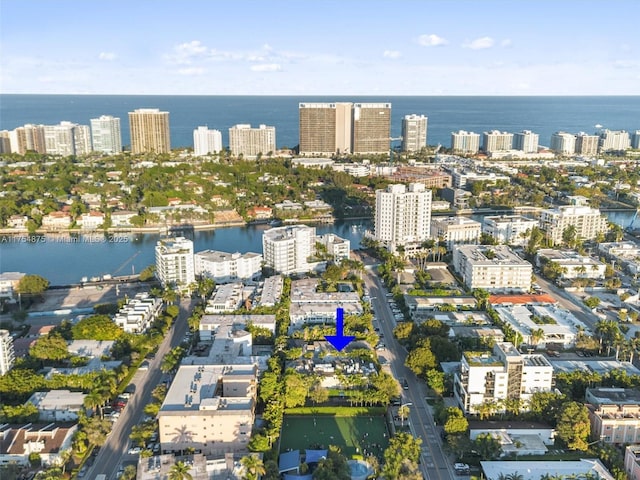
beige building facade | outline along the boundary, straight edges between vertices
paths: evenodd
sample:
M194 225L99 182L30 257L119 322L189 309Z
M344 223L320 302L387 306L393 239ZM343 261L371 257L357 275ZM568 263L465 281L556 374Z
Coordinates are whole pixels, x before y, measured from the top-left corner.
M131 150L133 154L148 153L166 153L170 152L170 139L169 112L160 111L159 109L138 109L133 112L129 112L130 133L131 141Z

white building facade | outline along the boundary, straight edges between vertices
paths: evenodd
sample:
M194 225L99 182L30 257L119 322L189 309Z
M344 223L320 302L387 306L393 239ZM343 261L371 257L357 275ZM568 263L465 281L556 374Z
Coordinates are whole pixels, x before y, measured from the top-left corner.
M200 126L193 131L194 151L194 155L199 156L204 156L211 153L219 153L222 149L222 133L218 130L210 129L206 126Z
M528 130L524 130L521 132L515 133L513 137L513 149L516 150L522 151L525 153L537 153L538 149L539 141L539 134L533 132Z
M513 143L513 134L511 133L494 130L492 132L483 132L483 141L482 148L485 153L502 152L511 150Z
M522 245L526 244L529 234L533 228L538 226L539 221L518 215L501 215L499 216L490 216L484 217L482 229L483 233L492 236L499 244L518 245Z
M163 239L157 242L155 249L156 269L156 275L165 289L168 286L176 286L182 290L187 289L189 285L195 282L195 274L193 242L183 237Z
M217 283L226 283L235 282L241 280L249 280L258 278L261 273L263 258L261 254L249 252L242 254L238 252L232 253L209 250L205 250L194 255L195 269L196 276L208 277L212 279Z
M431 237L447 243L447 248L451 249L455 244L478 244L481 232L481 223L465 217L459 216L454 217L434 217L431 222Z
M103 115L98 118L90 120L91 128L91 134L93 146L93 151L100 152L106 154L114 154L122 152L122 142L120 118L111 116Z
M0 332L0 376L6 374L12 367L15 362L15 353L13 343L13 339L11 336L9 331L2 329Z
M465 154L477 154L480 148L480 134L460 130L457 132L452 132L451 137L451 147L454 153Z
M268 267L279 273L288 274L308 272L313 269L313 265L309 260L315 253L315 247L316 233L315 228L304 225L294 225L292 226L277 227L265 231L262 236L264 264Z
M44 137L46 148L46 153L49 154L65 156L74 155L83 155L91 152L91 139L89 126L85 125L81 125L66 121L62 121L57 125L48 125L44 126Z
M570 133L559 131L552 134L551 139L550 149L557 154L564 155L571 155L575 154L576 139L575 135Z
M522 259L508 247L503 245L490 246L474 245L460 245L453 248L453 264L454 268L462 278L466 286L471 289L481 288L491 291L529 291L531 287L533 268L530 263Z
M390 250L395 252L400 245L406 252L419 247L421 243L430 238L430 227L432 194L431 190L427 190L423 184L413 183L408 185L400 184L389 185L386 190L376 190L375 228L374 235L376 240Z
M233 155L254 158L260 154L267 155L276 151L276 131L275 127L262 124L257 128L253 128L248 124L239 124L229 129L229 137L230 149Z
M427 143L427 126L428 118L423 115L411 114L404 117L402 121L402 150L406 152L417 152L426 147Z
M540 218L540 228L546 232L546 236L555 244L562 244L562 235L565 229L570 226L575 226L577 237L586 240L593 239L601 233L606 233L609 227L606 217L602 216L600 210L583 205L581 206L561 206L554 209L542 210Z

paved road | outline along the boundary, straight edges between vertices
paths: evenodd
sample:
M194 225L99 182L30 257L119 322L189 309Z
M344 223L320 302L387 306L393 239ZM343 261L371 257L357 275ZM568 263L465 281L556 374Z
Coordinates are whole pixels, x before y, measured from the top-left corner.
M129 437L132 427L140 422L144 415L143 409L151 400L151 392L161 382L162 374L160 367L163 358L171 348L178 346L181 342L188 328L187 319L195 303L193 299L182 299L180 305L180 312L176 321L159 347L154 359L150 361L148 370L137 371L131 382L136 385L136 391L131 397L126 407L119 418L114 424L113 429L105 444L101 449L92 466L87 472L84 478L93 479L99 474L107 474L107 480L115 479L118 468L122 462L134 461L137 465L137 455L128 455L127 451L129 447Z
M595 325L600 319L594 314L590 310L580 299L573 295L554 285L552 282L548 281L540 276L536 276L536 283L538 283L542 289L556 299L561 307L569 311L579 320L584 323L590 331L594 333Z
M383 355L389 362L395 377L407 379L408 389L402 389L402 403L411 403L408 421L412 434L416 437L422 439L422 450L420 467L424 478L432 480L458 479L453 471L451 463L447 455L443 450L440 435L428 405L425 400L426 386L404 365L407 354L406 349L397 342L393 335L395 321L387 300L386 291L377 275L367 269L364 278L365 283L370 293L372 305L375 311L381 331L384 335L386 350Z

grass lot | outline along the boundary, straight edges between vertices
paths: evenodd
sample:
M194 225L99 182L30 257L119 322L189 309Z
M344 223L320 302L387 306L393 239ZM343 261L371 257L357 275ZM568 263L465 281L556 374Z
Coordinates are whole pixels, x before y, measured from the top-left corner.
M384 416L349 416L351 417L312 415L298 416L285 414L280 446L281 453L290 449L326 448L330 445L335 445L340 447L344 455L349 459L356 455L366 456L372 454L382 458L382 454L388 443L388 433Z

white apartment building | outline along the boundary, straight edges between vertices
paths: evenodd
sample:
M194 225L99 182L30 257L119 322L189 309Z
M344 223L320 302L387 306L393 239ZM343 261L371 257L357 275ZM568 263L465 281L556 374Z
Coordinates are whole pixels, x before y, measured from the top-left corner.
M458 216L456 217L434 217L431 221L431 237L447 243L447 248L450 249L456 244L478 244L481 232L481 223L465 217Z
M13 343L13 339L10 334L9 330L0 329L0 376L6 374L12 367L15 361L15 355Z
M524 217L520 215L501 215L499 216L490 216L484 217L482 229L483 233L490 235L500 244L517 245L525 245L527 241L528 233L540 224L537 220Z
M410 183L410 185L398 184L389 185L386 190L376 190L376 196L375 225L374 238L388 249L395 252L400 245L408 252L420 246L421 243L430 238L430 228L432 191L426 189L423 183Z
M417 152L426 147L427 143L427 128L428 118L423 115L411 114L404 117L402 121L402 150L406 152Z
M477 154L480 148L480 134L460 130L457 132L452 132L451 137L451 147L454 153L463 154Z
M531 287L533 267L530 263L522 259L508 247L503 245L490 246L472 245L460 245L453 248L453 267L462 278L466 286L471 289L482 288L491 291L529 291Z
M51 154L64 156L75 155L83 155L91 152L91 139L89 126L85 125L81 125L66 121L62 121L57 125L48 125L44 126L44 136L46 151L47 154Z
M550 145L550 149L556 153L562 155L571 155L575 154L576 148L576 136L570 133L559 131L552 134L551 139Z
M287 274L308 272L313 270L314 266L309 259L315 254L316 228L303 225L293 225L273 228L265 231L262 236L264 264L278 273Z
M540 228L546 232L546 236L555 244L562 244L562 236L563 232L568 226L572 225L576 227L577 237L586 240L595 238L598 234L607 232L609 227L606 217L602 216L599 209L595 209L588 206L561 206L554 209L542 210L540 220Z
M259 154L266 155L276 151L276 131L275 127L262 124L257 128L253 128L248 124L239 124L229 129L229 140L231 153L235 156L242 156L248 158L255 158Z
M232 312L240 308L246 299L248 299L253 290L245 290L243 283L226 283L228 284L217 285L215 290L211 297L208 300L204 311L208 314Z
M156 270L156 276L164 288L168 286L177 286L180 290L188 289L191 284L195 282L194 254L193 246L193 242L183 237L176 237L159 240L155 248Z
M0 299L3 299L11 301L17 296L15 292L20 280L27 274L19 272L4 272L0 274Z
M539 138L539 134L533 132L529 130L524 130L521 132L515 133L513 136L513 149L516 150L522 151L525 153L538 153Z
M538 266L542 266L546 262L553 262L564 268L565 272L561 274L561 278L568 279L582 278L603 279L607 265L589 256L581 255L572 250L540 249L537 253L536 259Z
M500 152L512 150L513 140L513 134L511 133L494 130L490 132L483 132L483 137L482 150L488 154L495 152Z
M210 129L206 126L199 126L193 131L194 151L194 156L204 156L210 153L219 153L222 149L222 133L218 130Z
M23 155L28 151L34 151L42 154L47 153L46 149L45 134L45 125L37 125L27 124L9 132L8 136L9 138L10 152Z
M217 283L225 283L236 282L240 280L250 280L258 278L261 274L262 265L263 259L261 254L250 252L242 254L238 252L233 253L229 253L218 251L207 250L198 252L194 256L195 272L196 276L207 277L212 279Z
M510 183L511 179L508 176L491 172L478 172L471 170L465 170L453 169L451 175L454 188L463 188L472 183L481 181L493 184L501 180Z
M93 151L109 154L114 154L122 152L122 141L120 119L121 118L103 115L98 118L90 120L92 141L93 145Z
M163 304L162 299L152 297L147 293L137 293L135 297L122 306L114 318L114 322L127 333L144 333L152 324L161 312Z
M159 440L163 452L179 452L189 448L193 448L205 455L215 458L224 457L227 453L242 454L249 452L247 447L255 417L254 413L257 385L258 367L254 364L219 364L215 365L180 365L158 414Z
M339 262L350 258L350 241L331 233L323 235L316 236L316 241L325 247L328 255L332 257L335 262Z
M606 129L602 129L599 134L599 152L622 151L629 149L631 144L629 133L623 130L619 131L613 131Z
M579 132L576 136L575 149L575 153L582 155L594 155L598 153L599 143L599 135L590 135L583 132Z
M543 355L535 354L522 354L510 343L505 342L494 345L493 354L486 352L464 352L461 360L460 371L455 374L454 381L454 396L462 409L467 414L473 414L478 412L478 407L485 402L490 401L496 402L507 399L520 399L526 401L536 392L547 392L551 390L553 377L553 367Z

